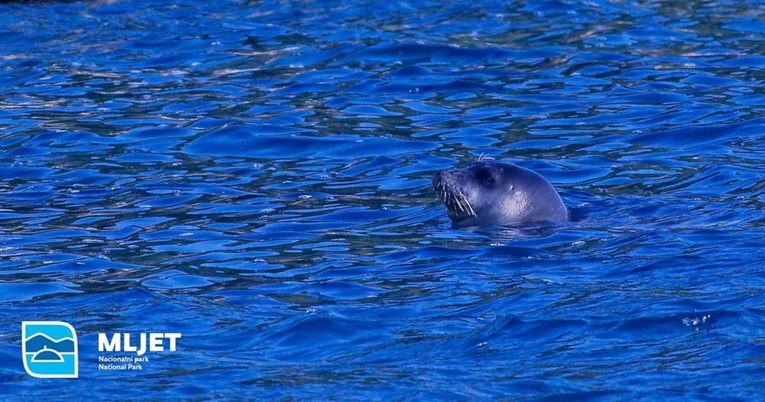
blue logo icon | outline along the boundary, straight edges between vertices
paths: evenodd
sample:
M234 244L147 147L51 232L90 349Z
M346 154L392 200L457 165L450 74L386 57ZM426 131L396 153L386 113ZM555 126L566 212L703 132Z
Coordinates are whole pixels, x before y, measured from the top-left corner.
M29 375L39 378L78 378L78 345L76 332L69 323L58 321L23 321L22 326L22 351L24 367Z

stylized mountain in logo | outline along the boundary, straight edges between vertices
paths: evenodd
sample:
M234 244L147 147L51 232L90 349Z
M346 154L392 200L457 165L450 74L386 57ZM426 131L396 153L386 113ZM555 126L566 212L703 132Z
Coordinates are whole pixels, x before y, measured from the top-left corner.
M26 343L27 353L34 353L46 349L53 350L62 353L74 353L74 343L73 339L68 337L56 340L53 339L42 333L37 333L27 339Z

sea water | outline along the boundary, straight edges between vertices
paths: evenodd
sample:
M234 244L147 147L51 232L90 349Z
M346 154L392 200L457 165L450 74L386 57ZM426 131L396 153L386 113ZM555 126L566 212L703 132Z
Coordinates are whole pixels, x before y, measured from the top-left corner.
M5 2L0 7L0 392L8 400L76 400L86 395L95 398L365 400L600 399L759 400L765 389L765 91L765 16L762 2L590 1L432 2L115 1ZM573 220L557 227L453 229L430 185L434 171L466 166L478 158L508 160L541 173L558 188ZM79 336L79 379L36 379L23 372L21 322L34 320L69 322ZM136 358L99 351L99 334L178 333L176 351L147 351L139 370L99 369L99 359Z

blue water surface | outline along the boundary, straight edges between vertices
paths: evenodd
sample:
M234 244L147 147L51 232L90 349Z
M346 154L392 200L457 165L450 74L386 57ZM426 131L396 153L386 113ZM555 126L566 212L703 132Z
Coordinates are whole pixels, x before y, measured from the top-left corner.
M0 6L0 393L6 400L155 399L440 400L636 400L761 400L765 398L765 5L761 2L581 1L441 2L115 1L3 2ZM545 175L559 190L574 219L561 227L453 229L429 184L435 171L468 165L478 157L510 160ZM79 380L35 379L24 373L21 352L21 321L69 321L79 337ZM141 372L99 370L98 333L182 332L176 352L151 353Z

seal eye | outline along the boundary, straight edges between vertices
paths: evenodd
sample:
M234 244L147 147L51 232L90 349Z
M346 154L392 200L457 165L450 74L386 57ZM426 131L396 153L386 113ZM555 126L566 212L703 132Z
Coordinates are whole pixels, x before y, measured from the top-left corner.
M478 182L485 187L493 187L495 182L493 177L489 169L482 168L475 171L475 176Z

